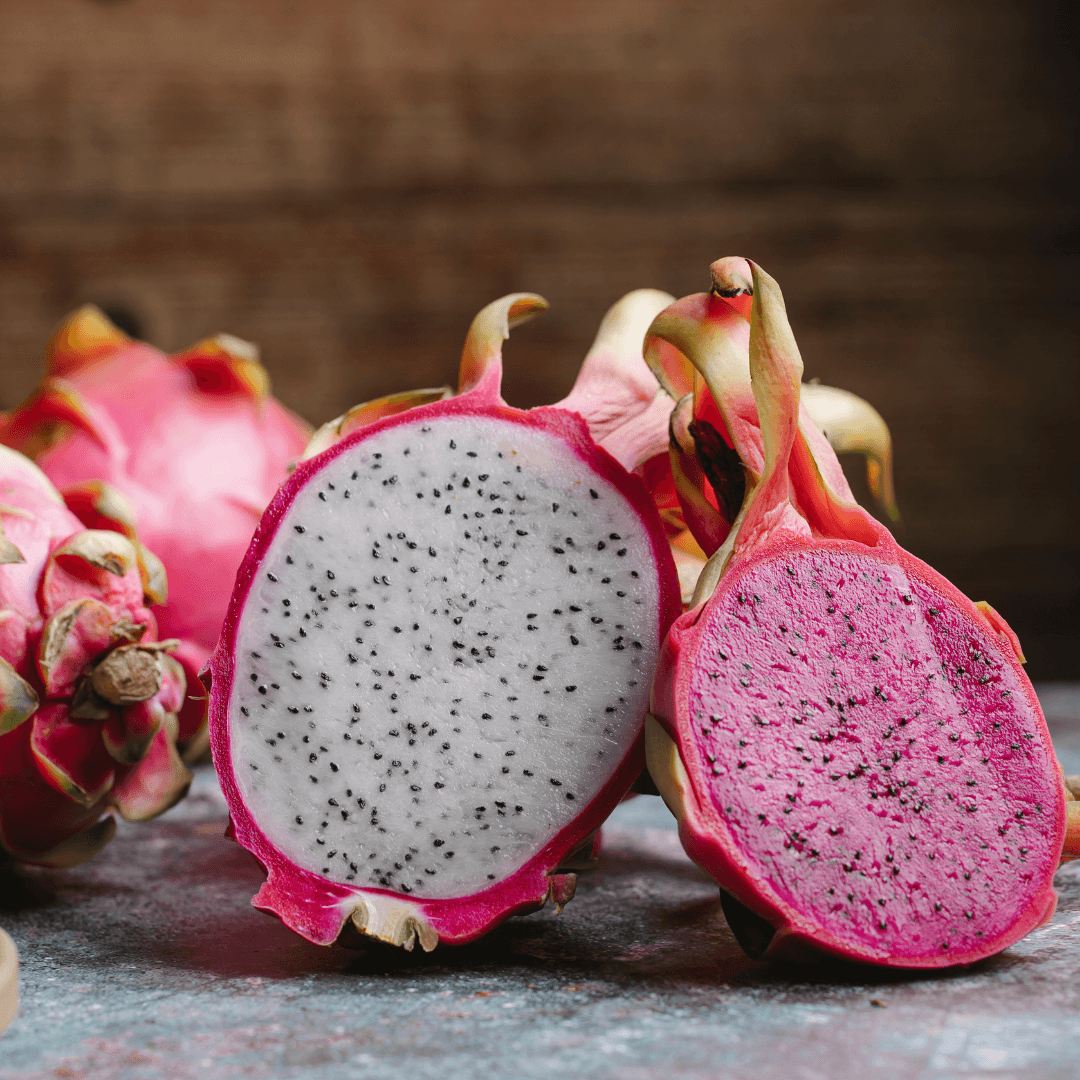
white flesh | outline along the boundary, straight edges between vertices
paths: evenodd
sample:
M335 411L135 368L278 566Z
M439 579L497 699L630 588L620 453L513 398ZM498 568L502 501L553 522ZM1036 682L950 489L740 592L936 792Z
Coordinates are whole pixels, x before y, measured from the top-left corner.
M334 881L437 898L474 894L504 879L534 856L588 804L611 776L641 730L657 653L658 577L648 536L636 511L617 490L594 474L560 438L504 420L446 417L398 426L368 438L324 466L295 498L263 560L240 620L229 722L233 770L245 803L262 832L293 862Z

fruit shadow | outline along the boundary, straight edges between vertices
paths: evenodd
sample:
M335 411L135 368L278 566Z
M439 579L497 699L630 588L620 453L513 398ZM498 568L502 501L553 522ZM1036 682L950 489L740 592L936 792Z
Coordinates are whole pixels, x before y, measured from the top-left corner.
M823 989L942 980L1012 961L996 958L960 972L910 972L860 965L824 956L810 964L753 960L743 952L726 924L715 883L687 859L616 848L606 851L596 872L580 876L577 895L560 916L550 905L536 913L507 921L479 940L460 946L441 945L431 953L404 950L357 936L334 947L313 946L273 917L252 908L248 902L263 879L255 858L232 844L202 847L185 884L227 883L227 902L191 914L171 931L161 927L138 942L138 951L168 965L227 979L258 978L275 981L307 976L335 976L360 983L369 978L399 977L444 979L448 975L496 982L502 986L579 984L600 979L624 988L636 985L647 991L718 987L781 987L792 993L820 994ZM32 894L49 904L47 891Z
M13 915L54 907L59 901L59 894L64 885L61 875L54 872L29 870L14 864L0 865L0 914Z
M580 982L600 975L637 981L647 978L707 983L729 978L749 964L725 929L716 890L710 879L684 857L665 857L615 849L604 854L597 872L580 876L577 895L560 916L550 904L539 912L507 921L483 938L462 946L441 945L430 954L416 947L410 952L355 935L352 941L328 948L313 945L249 903L265 876L255 859L236 845L182 835L189 830L180 827L174 840L174 858L167 873L169 915L130 945L147 959L171 967L228 979L255 978L282 980L308 975L336 975L357 979L395 974L423 977L425 972L492 978L508 983L536 981ZM53 903L48 889L27 895L29 902Z
M115 924L100 945L109 954L225 979L257 978L274 981L308 977L335 977L354 982L395 975L415 979L455 976L497 982L504 987L579 984L600 979L617 987L672 991L680 988L737 987L783 988L794 994L819 995L824 989L937 981L1023 964L1023 957L1000 956L959 971L929 972L876 968L824 957L811 964L756 961L745 955L727 926L714 882L686 858L618 844L605 851L595 873L581 875L576 897L559 916L551 905L529 916L509 920L484 937L463 946L440 946L431 953L404 950L361 938L357 948L314 946L249 903L264 878L256 859L236 845L199 835L184 826L174 829L167 870L151 875L162 918L144 930L126 908L140 902L141 891L114 879L74 881L62 872L0 866L0 913L18 915L76 903L108 906L103 918Z
M999 954L966 967L955 967L940 969L905 969L858 963L826 955L805 962L775 961L762 964L744 984L764 987L783 988L792 992L804 991L812 996L830 988L867 988L869 992L879 988L895 988L965 980L975 976L999 973L1029 962L1027 958Z

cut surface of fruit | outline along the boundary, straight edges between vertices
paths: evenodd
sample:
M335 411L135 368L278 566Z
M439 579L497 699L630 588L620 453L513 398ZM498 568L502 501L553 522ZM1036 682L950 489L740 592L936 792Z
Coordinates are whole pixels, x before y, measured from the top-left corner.
M265 555L237 634L231 734L234 752L249 764L236 778L244 802L290 859L327 878L440 898L483 889L535 855L608 781L636 739L655 661L658 587L649 539L616 488L583 467L564 440L513 422L460 417L388 428L323 467L317 481L299 490ZM277 733L283 723L294 730L282 740Z
M212 662L211 724L215 758L229 800L235 834L266 866L269 879L255 902L313 941L332 943L348 918L363 932L404 945L469 941L508 916L572 896L572 877L557 872L622 798L643 764L641 732L660 640L678 609L677 585L662 526L643 486L593 442L581 417L557 408L513 411L498 399L497 374L466 349L473 387L456 397L376 420L297 467L268 510L241 573L221 644Z
M1058 793L1052 749L1039 737L1042 718L1022 676L1010 662L1008 647L991 631L959 617L952 596L916 572L851 548L791 548L784 559L760 559L735 572L692 630L696 658L686 703L699 722L690 745L683 741L684 761L723 829L760 889L818 926L821 941L841 948L851 938L870 956L887 956L892 963L925 962L929 954L965 958L1018 927L1030 930L1045 914L1046 895L1031 896L1027 885L1054 872Z
M648 742L650 771L677 817L685 849L720 883L736 936L756 955L805 956L808 947L867 962L920 968L969 963L1004 949L1049 917L1054 907L1053 875L1063 850L1063 786L1039 704L1021 666L1015 637L996 613L990 614L896 544L884 527L824 482L819 455L799 425L800 362L776 283L755 266L741 274L738 260L722 260L713 270L727 288L741 280L754 297L749 359L764 455L731 530L701 576L696 605L670 631L656 678ZM662 315L719 397L725 391L708 346L696 348L695 314L708 306L693 297Z

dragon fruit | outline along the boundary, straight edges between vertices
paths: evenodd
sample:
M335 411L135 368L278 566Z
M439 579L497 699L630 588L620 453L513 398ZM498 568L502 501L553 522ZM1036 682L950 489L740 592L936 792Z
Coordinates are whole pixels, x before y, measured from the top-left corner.
M85 527L40 470L25 457L3 446L0 450L0 838L0 851L21 861L57 867L73 866L91 857L114 835L115 820L101 814L114 808L127 820L144 820L168 808L184 794L192 778L176 749L179 711L186 691L183 667L168 654L177 642L158 642L154 615L146 608L165 586L159 564L136 542L118 532Z
M170 357L146 344L130 340L97 309L88 305L69 316L56 330L46 349L46 377L34 394L0 423L0 441L34 458L83 519L92 514L98 527L141 538L162 560L172 589L158 612L162 633L179 640L174 656L184 668L191 692L180 713L180 738L190 759L205 749L205 701L196 676L217 640L236 574L259 517L286 473L287 464L302 452L311 431L269 395L269 381L253 345L224 333Z
M650 332L690 358L708 386L718 461L745 462L746 496L713 533L727 531L699 581L694 607L672 626L658 668L646 738L650 772L679 823L684 848L719 882L730 925L749 954L793 957L820 950L851 959L907 968L968 964L1005 948L1051 916L1056 901L1052 883L1065 835L1064 790L1038 701L1021 668L1020 644L994 609L968 600L936 572L900 548L885 528L845 496L834 455L799 414L801 363L777 284L756 266L732 258L713 264L713 292L686 298L659 315ZM748 340L732 313L732 300L753 305Z
M507 917L571 899L576 879L566 868L589 858L595 831L643 768L642 728L654 666L665 630L679 610L677 586L662 526L644 486L594 443L579 414L552 406L519 412L501 400L501 344L511 328L547 305L533 294L515 294L489 305L475 319L465 344L457 396L428 391L364 406L316 434L318 456L302 461L268 508L241 568L219 646L211 658L210 726L214 758L230 808L232 834L264 864L269 876L253 902L313 942L331 944L347 926L404 948L471 941Z

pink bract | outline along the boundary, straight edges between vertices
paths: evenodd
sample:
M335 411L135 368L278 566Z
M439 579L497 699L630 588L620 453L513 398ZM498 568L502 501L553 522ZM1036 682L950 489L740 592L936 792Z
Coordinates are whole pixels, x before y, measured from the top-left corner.
M909 968L968 964L1002 950L1051 916L1056 902L1052 883L1065 835L1064 790L1038 701L1023 671L1017 638L989 605L975 604L908 552L845 491L832 450L800 420L801 363L777 284L755 265L728 258L713 265L713 293L686 298L660 315L650 331L690 357L707 384L717 433L746 465L746 497L718 533L719 543L698 584L693 608L671 627L657 675L647 739L650 772L677 818L686 851L720 883L730 925L751 955L804 957L816 949L862 961ZM731 334L726 297L754 298L748 341Z
M46 349L46 377L33 396L3 419L0 441L33 457L55 485L87 513L96 513L100 527L139 537L160 559L168 573L169 592L157 615L163 634L180 640L175 655L184 668L193 693L198 695L197 674L217 640L237 571L260 515L310 436L309 427L270 396L268 379L253 345L225 334L210 338L172 357L125 336L95 308L87 306L73 313L58 328ZM206 705L197 696L188 698L181 716L181 741L195 739L203 724ZM95 485L103 481L121 497L103 501Z
M115 821L103 813L114 808L129 820L144 820L170 807L184 794L191 779L177 752L178 714L185 694L185 675L168 653L176 642L158 642L154 615L146 608L163 582L159 564L136 541L112 531L85 528L43 474L27 458L5 447L0 453L0 852L25 862L58 867L73 866L93 856L114 835Z

